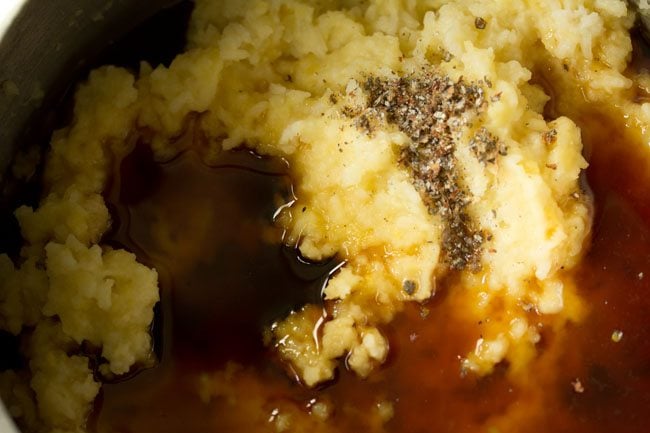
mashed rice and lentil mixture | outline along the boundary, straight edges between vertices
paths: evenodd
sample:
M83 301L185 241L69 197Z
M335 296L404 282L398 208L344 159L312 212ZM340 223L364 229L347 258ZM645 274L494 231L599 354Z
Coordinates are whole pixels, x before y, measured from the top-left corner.
M421 335L437 334L427 351L445 354L441 341L458 339L458 327L481 326L445 372L439 374L416 362L411 373L426 385L429 376L452 381L474 379L476 394L492 378L506 378L512 397L498 397L504 406L449 431L543 431L525 425L547 405L538 376L543 376L544 349L561 343L563 334L589 320L592 307L581 294L581 280L574 270L589 248L594 216L592 196L584 181L583 125L598 106L599 123L624 122L638 143L650 141L650 105L634 93L650 84L646 75L629 73L634 15L621 0L536 0L517 2L421 0L197 0L190 24L187 49L167 67L142 63L138 72L110 66L94 70L76 92L72 123L53 134L43 179L43 195L38 207L15 210L25 243L18 257L0 256L0 328L20 338L25 368L0 372L0 393L10 412L25 431L81 432L98 428L93 407L104 383L156 364L151 328L159 295L159 270L144 264L136 254L103 241L117 222L109 210L106 197L115 167L144 142L155 163L166 164L192 151L208 166L239 147L287 162L294 196L275 213L274 225L283 231L282 244L297 248L303 261L319 263L335 257L338 263L322 289L323 303L308 303L268 322L258 336L288 379L274 378L281 392L313 398L287 397L276 403L273 388L256 369L232 360L198 376L194 387L199 402L228 401L218 418L241 417L241 428L232 420L228 431L355 431L399 431L400 397L387 397L376 383L409 350L393 346L391 326L406 327L412 343ZM322 388L341 377L378 396L370 407L347 412L345 395ZM574 397L591 390L577 377L568 385ZM195 233L223 223L215 219L206 223L187 221ZM189 129L202 140L179 140ZM612 329L612 341L620 342L624 331ZM441 295L444 309L427 307ZM188 243L168 238L172 250Z

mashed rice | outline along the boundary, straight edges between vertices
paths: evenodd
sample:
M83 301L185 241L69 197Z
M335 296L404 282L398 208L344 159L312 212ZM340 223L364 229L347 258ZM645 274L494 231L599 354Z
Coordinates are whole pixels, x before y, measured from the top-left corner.
M100 385L81 344L101 349L101 364L95 368L106 378L151 361L150 326L158 297L157 272L137 262L135 255L100 244L112 221L102 195L114 163L130 152L139 133L148 131L156 160L165 161L182 151L177 140L189 115L199 114L197 125L212 147L204 158L243 144L259 153L288 159L298 201L279 215L277 222L286 229L286 244L297 246L305 258L318 261L337 255L345 262L324 288L326 309L309 305L270 325L265 339L308 387L331 380L341 362L364 378L385 361L390 348L382 330L408 301L423 302L435 294L437 281L452 271L459 273L463 288L452 295L468 323L488 319L482 337L459 362L465 373L484 375L506 359L512 376L524 374L540 337L535 314L551 315L556 330L569 321L579 321L585 307L574 293L576 284L565 272L579 262L591 225L590 198L580 187L580 173L586 167L579 129L569 117L548 118L542 114L551 95L530 80L541 71L552 78L558 112L577 115L589 104L601 103L645 123L650 115L650 105L628 102L632 81L623 74L632 49L628 31L634 18L622 0L552 0L520 2L374 0L370 2L277 0L198 1L190 24L188 49L167 68L142 64L138 75L110 66L93 71L76 94L73 123L54 134L45 172L43 199L37 209L21 208L16 211L25 243L19 258L0 257L0 327L28 341L29 371L1 373L0 391L12 414L30 430L81 431ZM366 84L371 77L391 83L428 74L471 87L481 96L480 109L462 114L449 137L454 185L464 196L464 217L480 239L475 266L454 266L445 243L449 222L442 211L429 205L404 157L414 138L375 108L372 132L360 121L373 109ZM500 151L487 161L475 150L478 134L488 134ZM450 119L440 117L431 124L439 125Z

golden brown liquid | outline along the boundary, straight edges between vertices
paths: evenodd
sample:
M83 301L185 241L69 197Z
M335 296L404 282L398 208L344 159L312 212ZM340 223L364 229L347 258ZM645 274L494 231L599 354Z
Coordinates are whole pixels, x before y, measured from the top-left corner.
M423 319L419 305L411 304L385 331L392 350L387 364L365 381L346 372L342 363L338 380L320 390L307 390L293 381L262 343L261 329L270 321L307 302L318 302L321 287L335 261L320 266L302 264L292 251L279 247L280 232L272 228L271 217L278 205L292 198L286 165L243 152L223 154L215 167L206 167L192 150L165 164L152 163L143 144L121 164L118 193L112 197L119 224L110 239L134 251L142 262L159 269L163 300L156 327L159 365L123 382L105 385L89 427L96 432L237 432L274 431L267 419L275 405L290 405L306 412L311 398L332 402L335 411L328 421L335 431L456 432L500 431L535 432L648 432L650 417L650 160L633 129L596 111L576 118L591 156L587 177L594 194L596 207L592 246L575 273L580 295L590 307L584 322L570 326L560 335L544 331L538 357L530 367L530 384L510 383L501 365L494 374L483 378L460 374L459 356L469 352L482 326L455 321L453 314L453 283L449 281L426 306L431 312ZM247 404L219 399L204 402L199 396L199 375L221 371L229 359L248 367L237 392L240 399L268 398L269 404L253 410ZM370 419L378 401L393 401L395 416L381 428ZM623 339L616 344L610 337L615 330L623 331ZM585 391L577 393L572 383L578 378Z

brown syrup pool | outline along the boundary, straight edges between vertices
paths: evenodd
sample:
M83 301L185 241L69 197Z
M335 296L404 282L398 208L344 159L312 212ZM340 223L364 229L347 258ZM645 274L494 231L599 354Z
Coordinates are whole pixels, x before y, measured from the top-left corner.
M308 390L295 383L262 344L262 327L302 303L317 301L324 281L336 262L310 266L279 246L281 234L270 222L276 207L292 198L286 164L244 152L224 153L215 167L206 167L192 150L165 164L152 163L146 147L141 144L121 165L116 208L119 228L110 235L112 242L134 251L142 262L159 269L162 292L162 307L156 327L159 365L123 382L105 385L89 427L94 432L240 432L275 431L273 411L282 407L294 414L294 420L307 415L312 399L328 402L334 411L325 425L302 427L310 431L467 432L647 432L650 419L650 160L634 131L604 115L592 112L577 119L591 157L587 178L595 196L596 211L592 246L576 273L580 294L589 304L589 314L581 324L569 326L560 336L545 332L539 356L530 367L529 383L510 383L503 367L487 377L460 376L459 357L469 350L481 325L462 323L453 318L453 283L449 282L427 306L429 314L424 318L418 305L409 305L393 324L384 328L392 348L388 363L365 381L342 370L335 382L319 390ZM395 415L385 423L377 422L376 407L381 401L392 401ZM201 398L201 383L206 378L222 385L216 398ZM224 392L223 377L230 359L241 365ZM616 330L624 332L621 341L615 344L610 335Z
M282 161L258 157L251 153L243 151L222 154L212 167L204 165L197 153L191 150L164 164L154 163L148 146L139 143L133 152L122 161L119 175L115 177L107 198L113 211L113 231L106 235L104 242L136 253L140 261L156 268L163 288L161 318L155 331L170 332L171 336L163 336L158 332L157 351L161 354L169 340L175 353L186 349L199 350L208 365L232 359L243 361L254 358L260 349L259 331L276 319L307 303L320 303L320 294L324 279L337 261L333 260L319 264L305 263L290 247L280 248L283 232L271 222L276 210L293 199L287 164ZM230 356L220 347L230 347Z

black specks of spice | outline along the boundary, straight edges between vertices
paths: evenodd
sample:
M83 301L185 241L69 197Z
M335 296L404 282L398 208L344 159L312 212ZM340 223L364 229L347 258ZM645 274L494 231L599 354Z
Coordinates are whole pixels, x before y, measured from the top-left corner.
M403 288L404 292L408 294L410 296L414 294L417 287L416 283L412 280L405 280L403 283Z
M461 78L457 81L428 69L424 69L416 74L393 79L370 76L362 85L367 97L367 105L356 118L356 126L370 134L378 127L386 122L395 125L410 138L410 144L401 150L400 163L409 169L415 186L432 214L441 216L443 223L442 247L445 261L452 269L478 271L485 234L470 217L468 212L469 194L461 184L455 154L456 145L471 120L484 111L488 103L482 86L485 82L471 83ZM483 128L476 133L470 144L476 157L486 164L495 162L497 156L506 153L496 138Z

